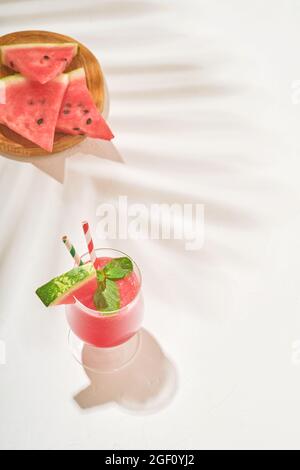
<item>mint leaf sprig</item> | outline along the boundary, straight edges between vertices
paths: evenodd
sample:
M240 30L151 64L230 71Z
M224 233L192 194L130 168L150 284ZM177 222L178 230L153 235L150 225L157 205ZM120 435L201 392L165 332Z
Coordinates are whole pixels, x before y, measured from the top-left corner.
M109 313L118 310L120 307L120 296L118 287L115 281L122 279L133 271L133 263L129 258L125 257L115 258L111 261L102 269L96 271L97 281L97 289L94 295L94 302L98 311Z

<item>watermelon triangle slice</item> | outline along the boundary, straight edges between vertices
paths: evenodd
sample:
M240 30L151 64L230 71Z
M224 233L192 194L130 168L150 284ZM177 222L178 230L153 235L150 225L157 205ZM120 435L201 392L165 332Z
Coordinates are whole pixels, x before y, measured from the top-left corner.
M33 43L31 44L22 44L6 46L1 46L1 60L3 64L30 79L44 84L54 79L63 72L71 62L73 58L77 53L78 45L75 43L69 43L53 44Z
M51 152L53 148L55 129L56 124L63 97L68 84L68 74L63 74L54 80L44 85L31 81L20 75L16 74L0 80L0 89L2 89L6 100L6 104L0 104L0 122L8 127L15 132L48 151Z
M93 138L97 138L107 140L111 140L114 136L94 103L93 99L87 87L84 68L79 68L69 73L69 85L63 101L57 124L57 130L68 134L77 135L86 135Z
M96 290L97 285L96 280L96 272L91 262L86 264L76 268L55 278L50 281L36 290L36 294L44 304L46 307L57 305L68 304L75 303L75 297L80 293L84 292L91 282Z

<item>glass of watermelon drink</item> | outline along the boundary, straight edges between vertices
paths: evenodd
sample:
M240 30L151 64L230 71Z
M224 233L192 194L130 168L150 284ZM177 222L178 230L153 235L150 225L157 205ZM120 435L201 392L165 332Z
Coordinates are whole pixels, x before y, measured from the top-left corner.
M97 372L113 372L123 367L132 361L140 346L140 332L144 308L141 287L142 282L140 270L136 264L131 260L133 264L133 271L124 278L117 281L120 299L120 308L116 311L104 313L97 311L94 302L94 295L97 288L97 280L92 278L74 293L75 303L66 305L66 316L70 327L69 344L76 360L87 369ZM97 262L97 269L101 269L113 259L128 256L117 250L101 248L96 250ZM90 261L89 254L84 254L81 259L85 263Z

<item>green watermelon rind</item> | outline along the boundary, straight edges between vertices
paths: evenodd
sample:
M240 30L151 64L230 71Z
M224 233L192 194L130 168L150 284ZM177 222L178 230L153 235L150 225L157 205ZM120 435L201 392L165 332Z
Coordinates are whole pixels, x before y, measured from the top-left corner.
M63 299L67 297L92 279L96 276L96 273L92 263L88 263L82 266L77 267L68 272L61 275L51 280L47 283L37 289L36 292L37 295L46 307L63 304Z
M13 84L22 83L25 79L25 78L18 74L14 75L13 75L5 77L0 79L0 104L5 104L6 100L6 89L9 84Z
M9 85L12 84L16 84L28 81L29 79L20 74L12 74L14 75L9 75L0 79L0 87L5 88ZM63 82L61 83L66 83L69 81L68 74L69 73L63 73L56 77L53 81Z
M74 48L74 56L77 54L78 50L78 44L74 42L70 42L68 43L35 43L17 44L9 45L5 46L5 45L0 47L0 53L1 61L4 65L5 63L5 51L8 50L18 49L23 48L21 49L36 47L50 48L57 47L66 47L73 46Z
M27 82L29 79L20 74L14 74L1 78L0 80L0 102L1 104L5 104L5 100L6 90L9 86L11 86ZM69 82L69 78L68 73L63 73L56 77L53 81L67 84ZM5 98L1 101L1 96Z
M25 81L26 80L23 76L19 74L14 74L16 75L11 75L0 79L0 104L5 104L6 102L6 88L10 85L21 83Z
M13 74L15 75L11 75L1 78L0 81L0 86L4 86L5 88L8 84L12 83L12 84L25 82L27 79L23 76L20 74Z
M85 71L83 67L80 67L68 73L70 82L77 79L85 78L86 76Z
M14 74L1 78L0 81L0 105L5 105L6 103L6 89L10 86L16 85L19 84L24 83L29 80L28 79L20 74ZM69 82L69 77L67 73L64 73L55 78L54 81L55 81L68 84L67 83Z

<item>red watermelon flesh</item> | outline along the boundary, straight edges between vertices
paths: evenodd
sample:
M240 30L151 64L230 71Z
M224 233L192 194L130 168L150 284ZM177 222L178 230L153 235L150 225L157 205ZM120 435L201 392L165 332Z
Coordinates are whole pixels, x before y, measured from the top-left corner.
M69 85L63 101L57 124L57 130L68 134L77 135L86 135L90 137L103 139L106 140L111 140L114 136L94 103L93 99L87 87L84 68L81 68L69 73Z
M0 80L0 104L5 104L6 98L6 93L5 84L4 82Z
M50 152L53 150L53 146L56 122L66 88L68 84L68 74L63 74L54 80L44 85L37 82L33 82L19 75L15 75L4 78L0 80L0 89L4 87L5 92L6 104L0 104L0 122L4 124L12 130L46 150Z
M44 84L54 79L63 72L70 63L77 52L78 47L76 43L50 44L36 44L21 44L1 47L1 57L2 63L17 72L32 80Z

